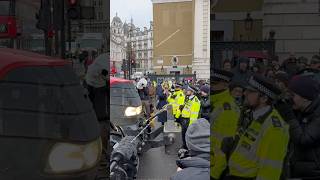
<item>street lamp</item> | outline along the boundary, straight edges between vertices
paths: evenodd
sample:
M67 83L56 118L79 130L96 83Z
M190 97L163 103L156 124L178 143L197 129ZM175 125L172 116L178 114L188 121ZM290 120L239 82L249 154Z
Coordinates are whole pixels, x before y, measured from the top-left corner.
M248 31L252 31L253 27L253 19L251 18L251 14L249 13L247 13L247 16L245 20L245 29Z

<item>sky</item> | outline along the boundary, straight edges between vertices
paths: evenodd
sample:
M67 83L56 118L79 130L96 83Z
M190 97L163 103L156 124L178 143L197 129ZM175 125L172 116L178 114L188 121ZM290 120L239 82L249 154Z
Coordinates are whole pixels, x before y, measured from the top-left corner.
M111 7L110 10L111 22L114 15L115 17L117 12L118 13L118 17L120 17L124 24L125 19L127 23L130 22L131 16L133 19L133 23L134 23L136 27L141 27L139 28L143 29L143 27L149 27L150 23L150 20L151 22L153 18L152 7L152 1L150 0L111 0L110 3Z

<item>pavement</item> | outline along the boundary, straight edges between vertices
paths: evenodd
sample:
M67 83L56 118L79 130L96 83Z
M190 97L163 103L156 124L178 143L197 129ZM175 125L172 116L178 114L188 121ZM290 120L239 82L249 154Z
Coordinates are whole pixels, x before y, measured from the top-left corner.
M140 157L140 164L137 177L137 180L169 180L172 175L175 174L176 170L177 170L176 161L178 158L177 154L169 155L165 153L165 146L157 148L151 149L147 152L143 154ZM161 124L157 122L156 121L155 126L155 127L159 127ZM164 137L162 136L164 135L160 134L157 139Z

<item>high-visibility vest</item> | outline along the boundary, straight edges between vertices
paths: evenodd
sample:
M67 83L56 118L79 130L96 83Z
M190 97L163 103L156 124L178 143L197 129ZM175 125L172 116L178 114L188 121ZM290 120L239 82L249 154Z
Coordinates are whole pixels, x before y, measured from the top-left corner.
M212 178L219 179L221 175L227 166L227 162L225 154L221 150L221 146L222 140L226 137L234 137L237 131L240 114L240 110L236 103L234 98L233 98L228 90L223 91L223 92L216 94L210 96L211 106L213 107L213 111L210 115L210 120L212 124L211 127L211 157L210 155L211 176Z
M200 110L201 104L197 96L195 96L191 99L187 99L187 100L182 110L178 109L177 108L176 118L180 118L179 117L190 119L189 124L190 125L196 121L198 119Z
M173 93L167 98L167 102L172 105L172 114L175 115L177 111L177 109L181 106L179 105L183 105L185 101L185 96L183 91L182 90L178 90Z
M238 143L235 150L231 155L228 163L230 175L235 176L247 178L254 178L258 180L273 180L280 179L283 167L283 162L287 153L287 148L289 140L289 128L288 124L284 121L277 111L278 110L273 109L266 118L262 119L254 120L249 126L245 132L241 135Z

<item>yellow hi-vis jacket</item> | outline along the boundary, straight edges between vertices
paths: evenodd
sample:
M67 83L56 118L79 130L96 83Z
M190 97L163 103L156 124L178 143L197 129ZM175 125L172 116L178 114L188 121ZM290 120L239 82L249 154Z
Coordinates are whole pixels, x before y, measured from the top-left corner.
M240 137L240 139L234 151L231 155L228 163L230 175L235 176L249 178L254 178L258 180L276 180L280 179L283 167L283 162L285 158L287 152L287 148L289 139L289 127L287 123L286 123L275 109L272 109L271 113L265 118L259 118L251 123L247 129Z
M229 90L226 90L217 94L211 95L210 99L212 107L213 107L213 111L210 116L211 126L211 157L210 155L211 176L212 178L219 179L221 175L227 166L227 162L225 154L222 152L221 147L222 140L226 137L234 137L236 134L240 117L240 110L234 99L230 94Z
M175 92L168 96L167 101L168 103L172 105L172 113L175 117L175 115L177 111L178 108L179 110L179 106L184 104L185 100L185 96L183 90L177 90L179 91L175 91Z
M179 118L180 117L190 119L189 124L190 125L195 122L198 118L201 104L199 99L195 95L191 98L188 98L186 101L184 106L182 110L179 108L178 107L177 111L175 115L175 118Z

